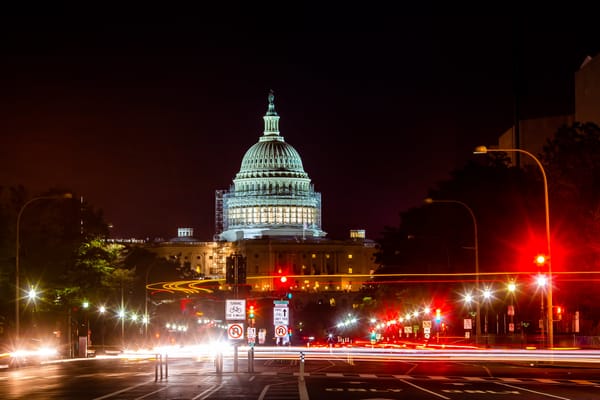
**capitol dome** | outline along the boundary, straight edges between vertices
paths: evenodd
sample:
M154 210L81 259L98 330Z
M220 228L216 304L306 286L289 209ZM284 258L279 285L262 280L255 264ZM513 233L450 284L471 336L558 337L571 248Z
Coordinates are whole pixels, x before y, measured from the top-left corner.
M258 142L249 148L243 157L240 169L233 180L233 184L229 191L217 191L217 202L216 213L217 233L221 240L232 241L273 236L322 237L327 234L321 230L321 195L315 191L308 174L304 170L300 156L293 146L285 142L279 131L279 119L274 106L274 95L272 90L268 97L268 109L264 119L264 131Z

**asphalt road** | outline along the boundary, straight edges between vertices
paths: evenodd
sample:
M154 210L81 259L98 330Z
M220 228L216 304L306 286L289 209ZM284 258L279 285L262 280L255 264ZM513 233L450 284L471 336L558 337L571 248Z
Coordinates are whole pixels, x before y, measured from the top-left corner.
M120 359L116 358L78 360L0 370L0 399L75 399L138 399L194 399L328 399L490 399L600 399L600 363L546 363L457 360L433 359L422 360L399 357L387 360L356 359L348 354L314 358L308 354L303 364L298 357L280 358L255 358L253 368L248 368L246 354L240 354L237 364L230 357L224 360L222 373L217 373L214 362L208 359L172 358L160 368L153 358Z

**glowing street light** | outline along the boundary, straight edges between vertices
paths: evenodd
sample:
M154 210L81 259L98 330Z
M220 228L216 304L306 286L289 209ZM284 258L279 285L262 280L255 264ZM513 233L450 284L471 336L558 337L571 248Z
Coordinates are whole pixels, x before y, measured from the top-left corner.
M474 154L485 154L489 152L516 152L526 154L534 160L539 168L542 174L544 186L545 218L546 230L547 252L545 262L547 263L548 275L547 306L546 318L548 322L548 347L553 349L553 315L552 310L553 306L552 301L552 269L551 264L552 260L551 253L551 240L550 221L549 202L547 178L544 167L537 157L525 150L512 148L506 149L490 149L485 146L479 146L474 149Z
M16 225L16 240L15 263L15 341L18 345L20 341L20 314L19 310L20 296L20 284L19 280L20 270L19 272L20 264L20 224L22 215L27 206L36 201L50 199L71 199L73 194L67 193L61 195L41 196L32 198L23 204L18 213Z
M38 297L36 289L32 287L28 292L28 296L27 296L29 301L35 301Z
M510 305L508 306L507 313L509 315L510 319L509 332L514 332L514 317L515 313L514 298L514 294L517 288L516 283L512 280L508 282L507 287L507 291L509 292L510 300ZM506 326L505 328L505 334L506 332Z

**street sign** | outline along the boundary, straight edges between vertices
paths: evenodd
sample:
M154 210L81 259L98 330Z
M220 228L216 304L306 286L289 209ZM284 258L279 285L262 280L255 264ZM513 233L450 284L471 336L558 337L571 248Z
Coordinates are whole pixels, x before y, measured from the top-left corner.
M273 320L275 326L282 325L288 325L289 323L289 308L287 307L279 307L275 306L273 310L274 312L274 316Z
M279 326L275 326L275 336L278 337L283 337L287 335L288 334L288 330L287 325L277 325Z
M247 335L249 339L257 337L256 336L256 328L254 327L248 327L247 330Z
M423 328L431 328L432 326L432 321L430 320L425 320L422 322Z
M472 329L472 319L468 318L467 318L463 320L463 327L465 330L469 330Z
M227 330L229 339L237 340L243 338L244 330L244 328L243 323L231 323L233 324L228 324L228 328Z
M226 302L226 320L246 320L246 303L245 299L227 299Z

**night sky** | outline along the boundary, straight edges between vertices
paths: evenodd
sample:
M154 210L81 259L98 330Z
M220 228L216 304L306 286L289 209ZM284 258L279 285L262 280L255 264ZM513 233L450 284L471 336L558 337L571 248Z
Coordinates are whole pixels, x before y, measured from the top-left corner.
M429 189L471 158L474 146L493 143L514 121L514 93L518 93L523 117L571 113L573 108L573 75L587 55L597 55L600 45L594 26L583 17L571 18L534 16L519 24L507 17L437 16L385 12L361 17L360 10L352 13L298 13L268 18L260 13L228 12L226 18L209 12L151 20L54 17L3 17L0 26L0 185L24 184L34 194L56 187L69 189L103 212L116 237L175 237L178 227L193 227L197 238L210 241L214 232L214 190L229 188L245 153L261 136L269 89L274 89L281 134L300 154L305 169L323 200L323 229L333 238L347 237L349 229L366 229L369 238L377 238L385 225L398 225L400 212L421 204Z

